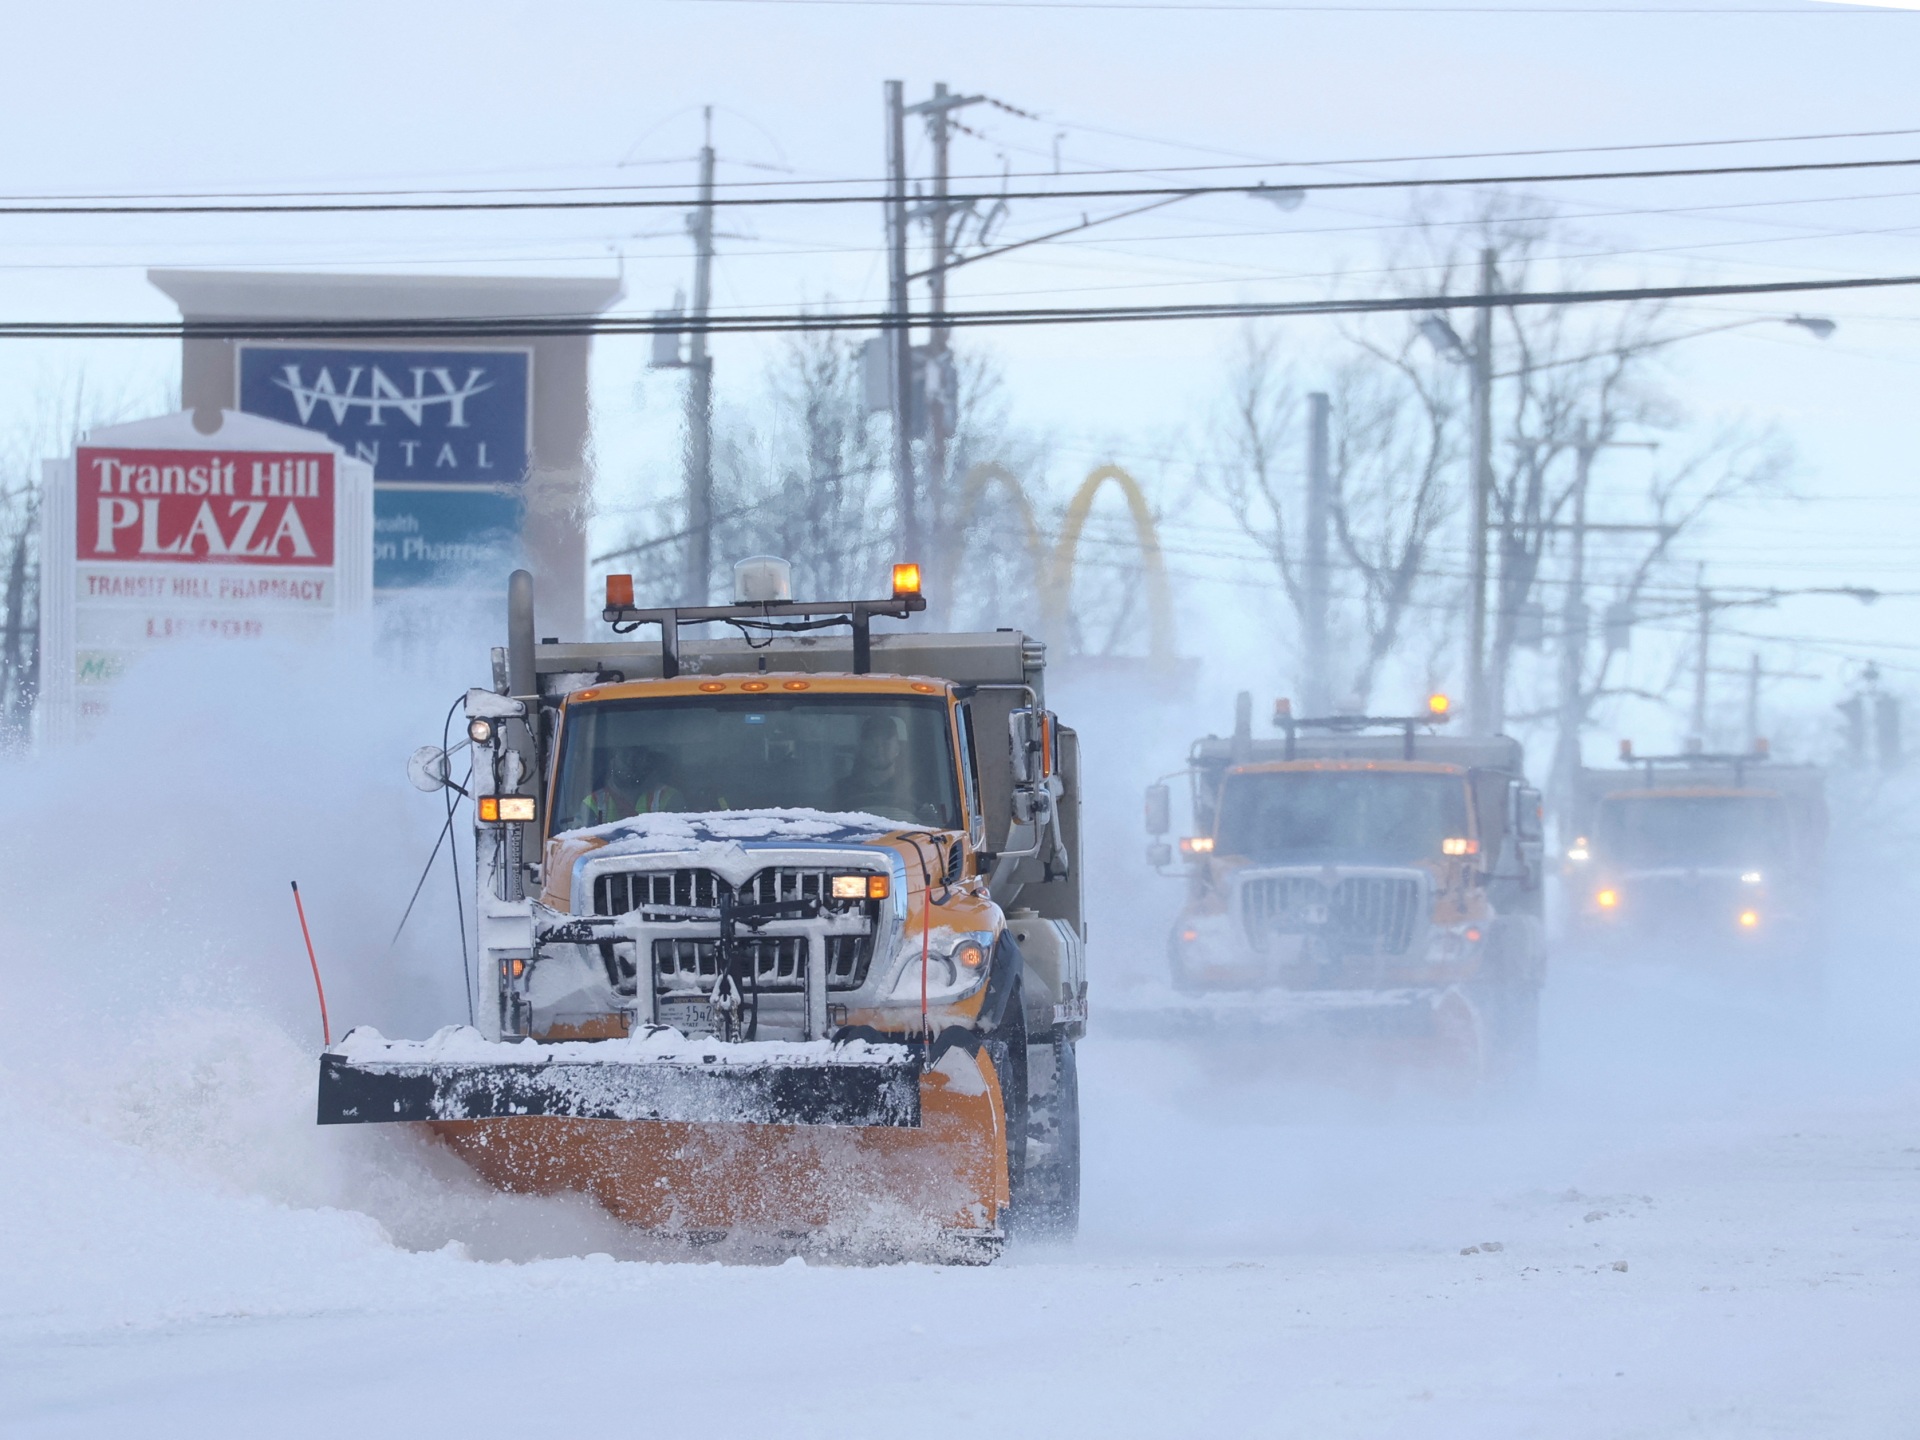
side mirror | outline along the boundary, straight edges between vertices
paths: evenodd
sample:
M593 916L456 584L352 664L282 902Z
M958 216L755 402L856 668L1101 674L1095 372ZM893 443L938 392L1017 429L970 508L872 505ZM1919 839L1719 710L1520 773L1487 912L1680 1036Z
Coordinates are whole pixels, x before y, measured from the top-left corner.
M1172 864L1173 854L1171 846L1163 841L1150 845L1146 852L1147 863L1157 870L1165 869Z
M1045 779L1046 718L1043 712L1030 708L1016 708L1009 713L1009 734L1012 775L1016 786L1031 786Z
M1544 833L1542 796L1539 790L1526 786L1518 786L1515 793L1516 810L1515 829L1520 839L1531 842L1544 840Z
M450 783L447 753L438 746L426 744L415 751L407 760L407 772L410 782L421 791L430 793L446 788Z
M1148 834L1156 837L1164 835L1170 831L1170 791L1166 783L1155 783L1147 788L1145 795L1145 827Z
M1057 719L1051 712L1032 708L1018 708L1009 713L1009 731L1014 778L1017 784L1040 784L1058 772L1057 737Z

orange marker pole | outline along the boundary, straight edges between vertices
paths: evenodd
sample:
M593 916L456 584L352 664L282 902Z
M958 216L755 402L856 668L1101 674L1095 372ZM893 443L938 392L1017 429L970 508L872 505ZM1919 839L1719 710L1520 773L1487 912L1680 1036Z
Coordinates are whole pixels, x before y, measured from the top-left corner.
M323 1040L326 1045L331 1046L330 1026L324 992L313 944L296 880L291 885L316 987L323 1029Z

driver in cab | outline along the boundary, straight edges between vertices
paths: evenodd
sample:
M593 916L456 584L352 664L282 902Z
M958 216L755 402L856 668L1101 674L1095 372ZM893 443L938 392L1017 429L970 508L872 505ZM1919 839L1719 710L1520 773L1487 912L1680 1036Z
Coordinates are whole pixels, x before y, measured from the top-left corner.
M670 761L658 752L644 747L627 747L614 751L608 762L605 782L586 797L582 807L584 825L600 825L645 814L686 810L686 796L672 780Z
M890 819L915 819L911 784L908 771L904 725L898 718L873 716L862 720L859 735L859 746L851 772L840 785L840 805L844 811L878 815Z

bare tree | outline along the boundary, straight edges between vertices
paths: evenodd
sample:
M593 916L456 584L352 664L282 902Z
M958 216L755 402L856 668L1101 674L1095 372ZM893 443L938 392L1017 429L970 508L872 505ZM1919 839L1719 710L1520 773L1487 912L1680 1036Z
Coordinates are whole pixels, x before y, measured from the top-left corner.
M1410 330L1395 347L1357 336L1349 339L1358 352L1338 366L1329 387L1330 518L1340 554L1359 583L1334 609L1333 629L1355 635L1358 650L1345 699L1364 707L1384 665L1402 641L1409 616L1430 584L1430 548L1456 501L1454 481L1462 450L1456 419L1462 407L1457 376L1423 357ZM1272 333L1245 333L1230 376L1226 416L1215 425L1213 455L1205 471L1207 485L1270 560L1297 622L1308 603L1294 510L1303 472L1294 457L1304 452L1302 386L1280 361Z
M857 346L834 333L807 334L794 338L769 376L769 403L757 474L746 474L741 455L729 455L727 492L735 514L721 529L729 554L772 553L793 561L796 592L827 597L869 592L884 579L892 524L884 432L865 409ZM733 437L736 451L744 437Z
M1332 516L1341 552L1360 579L1359 607L1363 639L1350 690L1355 704L1365 708L1384 662L1396 651L1418 598L1428 590L1434 539L1458 502L1451 480L1462 458L1457 422L1462 402L1453 376L1420 366L1410 335L1396 351L1363 345L1365 355L1340 367L1331 390Z

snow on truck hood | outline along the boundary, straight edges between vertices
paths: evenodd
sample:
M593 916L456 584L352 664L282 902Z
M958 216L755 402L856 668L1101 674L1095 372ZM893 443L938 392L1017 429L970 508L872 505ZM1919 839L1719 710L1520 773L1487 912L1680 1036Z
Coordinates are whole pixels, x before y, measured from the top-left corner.
M594 852L596 858L613 855L683 851L715 845L779 842L870 844L890 834L905 832L930 833L930 828L862 812L830 812L797 808L653 814L558 833L555 839L604 841Z

